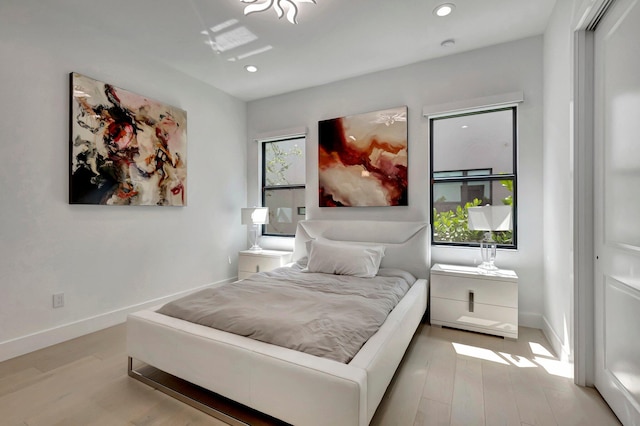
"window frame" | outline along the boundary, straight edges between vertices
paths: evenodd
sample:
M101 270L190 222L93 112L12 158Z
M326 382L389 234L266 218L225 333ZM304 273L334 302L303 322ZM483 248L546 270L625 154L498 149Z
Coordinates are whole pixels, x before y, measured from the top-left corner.
M480 242L457 242L435 241L433 225L434 195L434 185L438 183L454 182L453 183L487 182L491 183L502 180L509 180L513 181L512 204L512 222L513 226L512 233L513 244L497 244L498 249L518 250L518 242L517 208L518 202L517 180L518 124L518 104L508 104L469 109L429 116L429 139L430 197L429 211L431 239L431 245L436 246L463 247L480 247ZM508 110L512 110L512 136L513 140L512 159L512 173L496 174L473 176L447 177L434 177L434 142L433 134L435 121L446 119ZM486 168L467 169L470 170L486 170ZM443 173L448 171L437 171L436 173Z
M278 185L268 186L266 184L266 179L267 171L265 165L267 144L271 143L284 142L291 140L302 139L305 143L304 159L306 162L306 133L300 134L293 134L280 137L271 138L259 141L261 145L260 150L261 155L260 159L261 173L260 189L261 193L261 205L266 208L266 195L267 191L279 190L306 189L306 169L305 172L305 184ZM261 226L261 236L292 238L295 237L295 234L283 234L267 233L267 224ZM306 210L305 212L305 219L306 217Z

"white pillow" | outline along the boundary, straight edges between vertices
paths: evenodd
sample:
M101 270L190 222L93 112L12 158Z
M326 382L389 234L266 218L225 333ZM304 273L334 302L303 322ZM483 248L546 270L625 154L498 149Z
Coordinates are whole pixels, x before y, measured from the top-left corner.
M342 243L333 241L319 240L312 240L310 244L309 257L307 267L307 272L316 272L343 275L349 275L359 277L368 278L373 277L377 274L385 249L384 245L361 245L354 243Z

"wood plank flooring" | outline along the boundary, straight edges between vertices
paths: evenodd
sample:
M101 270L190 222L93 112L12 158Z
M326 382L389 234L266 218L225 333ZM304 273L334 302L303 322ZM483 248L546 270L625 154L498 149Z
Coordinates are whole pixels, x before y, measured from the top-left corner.
M559 361L551 354L549 346L540 330L521 327L518 341L511 341L491 336L423 325L418 330L372 422L375 426L486 425L619 425L618 420L594 389L575 386L571 377L572 367ZM224 423L128 377L126 371L125 328L123 324L0 363L0 424L8 426L34 426L135 425L140 426L207 425L220 426Z

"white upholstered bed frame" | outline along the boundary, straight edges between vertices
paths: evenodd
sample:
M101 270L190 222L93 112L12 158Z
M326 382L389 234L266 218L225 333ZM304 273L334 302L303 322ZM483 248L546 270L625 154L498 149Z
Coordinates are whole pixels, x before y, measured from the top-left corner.
M391 313L381 327L363 346L350 363L345 364L262 342L159 314L152 310L145 310L129 315L127 321L127 349L129 357L129 374L140 380L140 376L132 367L132 359L138 360L192 383L291 424L304 426L323 425L367 425L371 420L427 308L430 235L428 224L412 222L311 220L299 222L295 240L294 261L306 255L305 242L312 238L322 238L339 241L352 241L385 243L386 251L381 267L394 267L409 271L419 279ZM160 389L177 397L171 390ZM223 420L230 421L222 415Z

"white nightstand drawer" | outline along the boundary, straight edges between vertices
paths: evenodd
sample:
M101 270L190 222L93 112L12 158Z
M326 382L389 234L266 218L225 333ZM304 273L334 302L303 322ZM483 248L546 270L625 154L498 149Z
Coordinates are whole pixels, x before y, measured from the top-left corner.
M481 278L477 279L469 277L462 278L432 274L431 279L431 291L432 297L451 299L461 301L468 301L470 292L474 293L474 299L476 303L489 304L517 308L518 304L518 287L516 282L494 281Z
M239 270L253 273L271 270L283 265L282 259L279 257L264 257L248 255L239 255L238 266Z
M290 262L292 253L288 252L269 250L255 251L248 250L239 252L238 265L238 279L243 279L254 273L269 271L285 265Z
M482 271L475 267L452 265L435 264L431 269L430 296L430 302L431 324L458 328L473 331L487 333L517 339L518 333L518 278L515 272L510 270Z
M468 302L446 299L432 299L431 313L432 317L431 323L434 325L442 325L480 332L488 333L505 337L517 338L518 332L518 312L517 308L513 308L475 303L473 305L473 312L469 312L469 306Z

